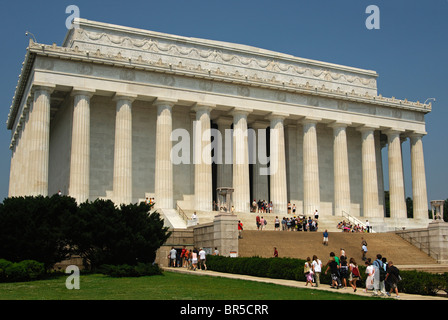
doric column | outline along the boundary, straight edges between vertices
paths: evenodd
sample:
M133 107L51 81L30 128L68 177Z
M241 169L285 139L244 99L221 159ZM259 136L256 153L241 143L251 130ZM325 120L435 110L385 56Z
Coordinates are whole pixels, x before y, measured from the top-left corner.
M87 201L89 197L90 186L89 182L90 170L90 99L94 92L86 90L75 90L71 93L74 98L71 150L70 167L69 195L74 198L80 203Z
M269 118L270 120L270 199L273 204L273 209L275 213L282 214L286 214L288 201L287 196L286 164L284 130L284 123L285 115L272 114Z
M342 212L350 213L350 188L349 173L348 154L346 128L350 124L337 122L330 125L333 129L334 139L333 147L334 171L334 215L338 216L342 216Z
M154 104L157 108L156 140L155 179L155 208L161 208L172 209L174 204L173 195L173 165L171 159L171 154L172 144L171 140L172 124L172 108L177 101L164 99L157 99Z
M27 180L29 181L28 191L27 193L32 196L40 195L44 196L48 195L49 150L50 130L50 97L54 88L46 86L38 86L34 88L34 99L29 121L31 133L29 137L30 142L29 147L30 149L28 153L29 157L29 176Z
M388 151L389 173L390 208L390 217L397 219L406 219L407 215L405 199L404 186L402 159L400 135L400 131L394 130L389 130L385 132L387 134L389 146Z
M379 209L384 219L385 215L385 204L384 183L383 163L382 158L382 149L387 145L386 141L381 139L381 135L382 135L380 131L375 131L374 136L375 136L376 160L377 171L378 193L379 205Z
M320 196L319 173L318 156L317 133L316 127L317 123L320 119L314 119L308 118L302 121L303 125L303 186L304 190L303 213L306 216L311 216L314 212L316 210L320 211Z
M114 98L116 102L115 140L114 153L113 193L114 201L117 205L124 204L130 204L132 201L132 103L136 97L129 95L117 93Z
M369 127L362 127L358 129L361 133L362 137L362 166L363 188L363 214L364 218L381 218L382 215L379 209L378 184L376 160L374 132L375 128Z
M253 167L253 197L256 201L261 200L269 201L268 178L268 161L269 159L267 155L267 138L266 130L269 124L264 122L251 122L251 128L255 131L256 141L256 153L254 156L255 159ZM273 210L276 210L275 206Z
M234 118L233 127L233 186L234 190L233 197L233 202L236 212L250 212L250 189L248 143L248 136L247 115L251 111L239 109L235 109L232 113Z
M210 113L213 107L208 105L197 104L193 109L196 113L196 123L194 135L195 142L194 153L195 173L194 177L195 203L195 209L203 211L212 211L213 203L212 165L211 144L211 138Z
M219 153L219 159L222 163L217 163L217 187L232 187L232 143L231 126L232 122L233 122L231 118L220 117L216 121L221 137L221 145L216 147L219 149L214 151Z
M415 133L410 135L411 161L412 182L413 202L413 215L414 219L428 219L428 204L425 169L423 147L422 139L423 135Z

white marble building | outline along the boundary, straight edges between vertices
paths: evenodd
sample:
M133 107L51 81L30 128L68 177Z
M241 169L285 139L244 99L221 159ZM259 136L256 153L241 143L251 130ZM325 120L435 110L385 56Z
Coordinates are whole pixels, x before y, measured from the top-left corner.
M237 44L178 36L79 19L75 19L76 28L70 29L61 47L30 42L6 125L11 132L10 196L55 194L59 190L81 201L108 198L118 203L128 203L154 196L158 208L172 210L178 207L201 211L211 211L216 187L234 187L233 203L237 212L247 212L252 199L273 201L275 212L286 213L288 201L297 205L297 213L311 214L316 208L322 216L341 216L343 212L384 225L426 226L428 222L428 207L422 138L426 134L424 115L431 111L431 105L383 97L377 92L377 72L300 58L285 54ZM199 122L201 130L213 127L223 133L224 142L234 151L221 156L234 161L215 164L208 161L173 164L170 157L173 144L170 133L180 128L191 135L189 159L210 147L210 136L194 144L193 126ZM257 150L269 149L278 166L274 175L258 175L259 169L266 166L259 151L256 163L249 164L251 135L243 134L251 127L262 138L266 128L276 129L268 144L257 138ZM402 157L411 155L414 219L407 219L406 213ZM389 176L390 194L390 217L385 218L383 178ZM383 172L381 152L388 152L388 172ZM410 138L411 151L402 150L401 143ZM232 128L235 134L229 143L224 130Z

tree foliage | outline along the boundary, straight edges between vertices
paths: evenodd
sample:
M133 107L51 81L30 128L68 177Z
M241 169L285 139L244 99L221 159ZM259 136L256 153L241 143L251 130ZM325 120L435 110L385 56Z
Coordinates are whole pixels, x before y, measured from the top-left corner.
M15 262L29 259L43 262L46 268L51 268L55 263L65 259L72 254L79 254L91 268L95 268L103 264L125 264L134 265L140 262L145 263L150 263L154 261L157 249L167 240L170 234L167 228L163 227L163 221L157 212L149 214L151 206L145 203L116 206L109 200L98 200L77 205L75 199L67 196L60 196L56 195L51 197L21 197L7 198L0 205L0 258Z

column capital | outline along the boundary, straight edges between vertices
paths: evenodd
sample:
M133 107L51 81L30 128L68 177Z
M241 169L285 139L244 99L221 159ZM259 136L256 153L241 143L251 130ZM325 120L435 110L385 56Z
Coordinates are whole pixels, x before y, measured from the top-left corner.
M117 101L124 100L131 102L130 103L134 102L137 98L137 95L127 93L117 92L116 92L113 97L113 101Z
M31 90L33 93L37 91L46 91L50 93L50 94L55 90L56 86L57 85L40 82L33 82L32 88Z
M351 122L345 121L335 121L329 124L328 123L328 127L335 129L342 128L346 128L352 124Z
M241 115L247 117L253 110L253 109L235 108L229 113L229 114L233 116L237 116Z
M363 125L361 126L356 128L356 130L362 133L368 132L372 132L373 133L374 131L379 129L379 127L377 126L373 126Z
M306 117L298 121L299 124L304 124L302 125L311 124L316 124L321 121L322 121L322 118L314 117Z
M389 139L392 137L399 136L401 136L399 135L405 132L405 131L401 129L397 129L389 128L391 129L383 130L382 132L387 135Z
M165 106L171 107L172 108L178 101L177 99L163 98L157 98L153 103L156 107Z
M422 138L428 133L424 132L419 132L415 131L408 134L408 135L410 139Z
M249 124L250 127L254 129L265 129L270 126L269 122L261 121L254 121Z
M290 116L290 114L289 113L273 112L266 118L271 121L280 120L284 121L283 120Z
M196 104L192 107L192 111L197 112L201 112L201 111L209 113L217 106L215 104L199 103L194 103Z
M96 90L87 88L73 87L72 91L70 94L71 96L84 95L89 97L90 98L95 94Z

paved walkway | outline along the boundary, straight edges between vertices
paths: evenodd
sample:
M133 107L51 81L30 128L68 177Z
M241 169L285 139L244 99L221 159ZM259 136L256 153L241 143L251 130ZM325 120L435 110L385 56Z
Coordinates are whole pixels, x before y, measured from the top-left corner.
M304 288L310 290L321 290L335 292L345 294L355 294L361 296L372 296L372 292L365 293L363 288L358 288L357 292L353 292L353 288L349 287L345 289L333 289L328 285L322 284L318 287L305 286L305 282L299 281L258 277L244 275L225 273L218 272L207 270L208 271L200 270L192 271L185 268L180 268L164 267L163 269L167 271L199 275L203 275L228 278L262 282L300 288ZM441 300L448 301L447 298L435 296L428 296L400 293L398 300ZM396 300L394 292L393 293L391 297Z

